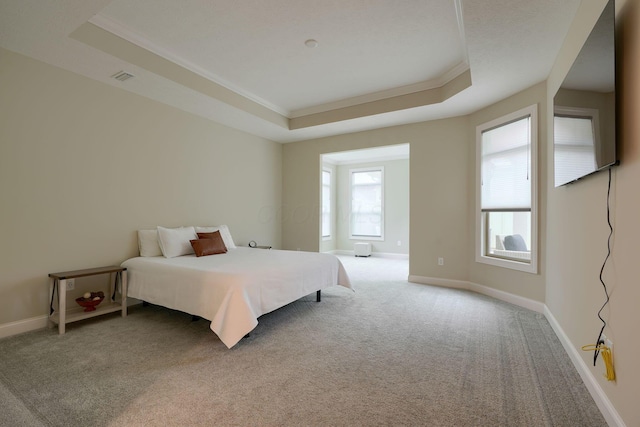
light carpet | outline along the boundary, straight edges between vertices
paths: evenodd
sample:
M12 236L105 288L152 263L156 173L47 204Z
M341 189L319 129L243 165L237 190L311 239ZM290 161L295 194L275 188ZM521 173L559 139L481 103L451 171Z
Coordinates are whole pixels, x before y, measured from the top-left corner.
M133 306L127 318L112 314L68 325L66 334L60 337L55 329L40 330L0 340L0 424L10 426L380 426L601 426L607 425L544 316L525 309L470 292L409 283L406 261L341 256L357 292L338 287L323 291L322 303L315 303L315 293L261 318L254 332L229 351L209 329L207 320L192 322L189 315L159 307Z

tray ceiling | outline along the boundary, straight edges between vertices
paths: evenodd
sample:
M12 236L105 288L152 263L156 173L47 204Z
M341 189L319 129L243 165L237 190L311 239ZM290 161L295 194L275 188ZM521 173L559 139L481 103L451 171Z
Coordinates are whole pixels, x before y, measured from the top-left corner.
M260 0L232 1L190 0L177 2L172 0L59 0L55 2L1 0L0 7L0 46L268 139L284 142L467 114L544 80L549 73L580 0L490 0L479 2L468 0L360 0L340 1ZM136 77L120 82L109 77L123 70ZM307 47L306 40L316 40L317 46Z

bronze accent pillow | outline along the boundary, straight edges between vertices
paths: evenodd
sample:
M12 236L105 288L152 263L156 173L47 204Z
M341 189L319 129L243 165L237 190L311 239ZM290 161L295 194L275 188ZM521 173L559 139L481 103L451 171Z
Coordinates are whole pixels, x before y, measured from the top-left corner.
M198 240L189 240L197 257L217 254L226 253L227 249L221 236L219 231L211 233L198 233Z

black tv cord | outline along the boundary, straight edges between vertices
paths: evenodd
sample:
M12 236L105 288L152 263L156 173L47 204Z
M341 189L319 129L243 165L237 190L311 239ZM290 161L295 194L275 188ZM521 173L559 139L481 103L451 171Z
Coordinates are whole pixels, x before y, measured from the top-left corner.
M614 230L610 218L610 197L612 177L612 171L609 167L608 174L607 204L607 222L610 230L607 242L607 254L602 265L599 276L599 279L603 287L606 298L605 302L597 313L597 315L602 324L596 343L594 354L594 366L596 366L596 362L600 351L599 346L604 343L602 336L606 326L606 322L601 314L606 305L608 304L610 299L606 284L603 279L603 273L607 262L611 254L611 240Z

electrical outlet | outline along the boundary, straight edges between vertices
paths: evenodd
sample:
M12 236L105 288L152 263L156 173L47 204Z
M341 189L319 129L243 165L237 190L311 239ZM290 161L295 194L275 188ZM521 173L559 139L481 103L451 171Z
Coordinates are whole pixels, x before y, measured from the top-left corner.
M397 242L397 246L401 246L401 242L399 239Z
M438 264L439 266L443 266L444 264L444 259L443 257L439 257L438 260Z
M613 348L613 344L611 340L606 337L606 335L602 334L601 340L604 341L604 345L608 347L611 351L612 353Z
M75 279L67 279L66 282L66 290L68 291L75 290Z
M603 349L600 354L601 361L605 371L604 373L607 380L611 381L615 381L615 371L613 367L613 342L609 339L602 333L601 340L598 344L601 345L606 346L607 349Z

